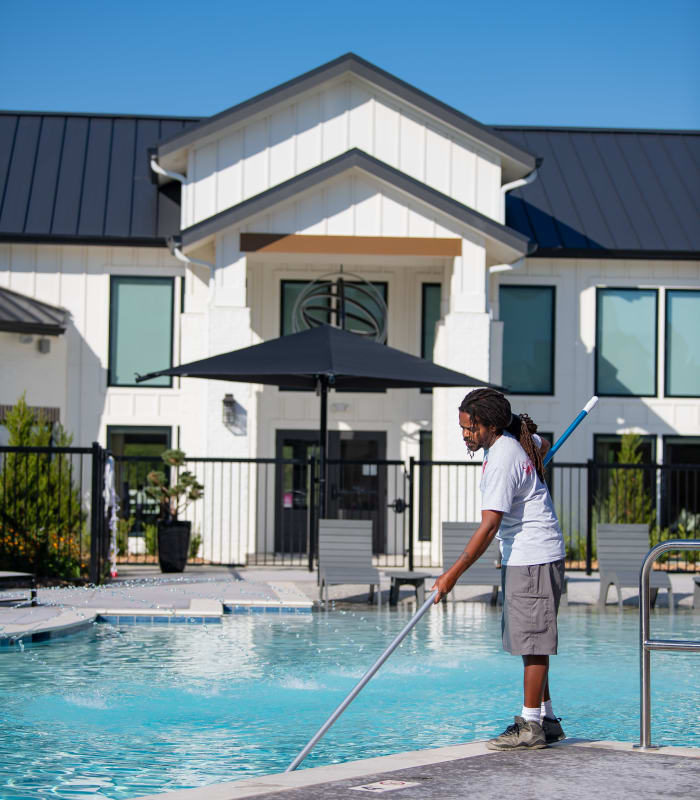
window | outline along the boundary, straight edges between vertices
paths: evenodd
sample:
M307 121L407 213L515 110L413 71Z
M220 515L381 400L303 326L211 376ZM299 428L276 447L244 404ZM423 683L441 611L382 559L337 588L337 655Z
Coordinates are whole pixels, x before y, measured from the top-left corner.
M605 434L601 435L594 435L594 462L601 464L612 464L617 463L617 459L621 449L621 435L609 435ZM641 441L640 452L642 456L643 463L655 463L656 457L656 437L652 435L641 435Z
M292 317L295 304L302 291L309 285L310 281L281 281L281 302L280 325L281 335L290 334L294 331ZM383 314L376 303L350 281L346 281L344 287L346 302L346 314L353 314L353 304L360 303L374 316L381 318ZM314 302L313 307L309 310L314 319L320 322L332 323L336 321L331 306L329 298L319 298ZM372 282L372 286L376 289L387 305L388 286L386 282ZM369 325L362 320L351 320L353 329L359 331L370 330Z
M287 335L294 332L292 321L292 314L296 302L303 289L308 286L309 281L281 281L281 310L280 327L281 335ZM326 322L330 322L330 318L327 312L321 307L312 311L314 318ZM319 301L317 305L325 305L327 301Z
M435 336L435 329L437 324L441 317L441 284L425 283L422 286L421 357L431 361L433 360L433 355Z
M504 324L503 347L503 365L502 382L510 394L529 394L550 395L554 393L554 335L555 313L555 288L550 286L508 286L500 286L499 300L500 318Z
M430 463L419 465L418 470L420 501L420 511L418 523L418 541L431 541L432 505L432 470L434 466ZM432 462L432 430L419 430L419 461L424 462Z
M170 368L172 364L173 336L173 278L113 276L111 280L109 335L109 359L108 382L110 386L172 386L171 376L162 376L137 385L134 375Z
M441 317L441 284L429 283L422 283L421 325L421 357L430 361L433 359L436 326ZM420 390L424 393L432 393L432 388L428 387Z
M281 336L293 333L292 319L294 306L301 292L309 285L310 281L281 281L281 299L280 320ZM381 319L382 313L376 302L366 296L365 291L360 292L352 282L347 281L344 287L346 302L346 314L353 314L353 302L361 302L368 311ZM314 319L320 322L334 323L336 318L329 298L318 298L313 304L313 308L309 309ZM385 306L388 302L388 287L386 282L372 282L372 286L376 288L384 300ZM370 326L362 321L354 319L350 321L355 331L370 330ZM384 393L385 389L344 389L345 392L364 393ZM292 387L279 386L282 391L310 391Z
M666 396L689 397L700 397L700 291L686 290L666 290L666 320L665 329L666 353L665 392Z
M700 538L700 437L692 436L665 436L663 441L664 445L664 464L667 468L662 471L662 503L661 526L670 528L676 534L683 528L683 535L693 538Z
M654 396L656 392L657 306L657 291L636 289L597 289L596 349L596 394L614 396Z
M163 465L161 454L171 446L171 429L167 427L125 426L107 426L107 448L116 457L115 470L115 482L116 490L120 497L120 515L123 519L136 518L131 534L141 534L143 524L155 522L160 510L156 501L148 497L143 489L148 485L146 476L153 470L164 470L169 477L169 469Z

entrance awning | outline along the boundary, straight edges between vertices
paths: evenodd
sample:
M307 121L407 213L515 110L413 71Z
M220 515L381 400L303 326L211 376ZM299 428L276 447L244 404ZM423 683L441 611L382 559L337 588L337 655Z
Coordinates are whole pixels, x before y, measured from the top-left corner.
M0 331L49 336L59 336L65 332L70 315L67 310L47 304L22 294L0 287Z

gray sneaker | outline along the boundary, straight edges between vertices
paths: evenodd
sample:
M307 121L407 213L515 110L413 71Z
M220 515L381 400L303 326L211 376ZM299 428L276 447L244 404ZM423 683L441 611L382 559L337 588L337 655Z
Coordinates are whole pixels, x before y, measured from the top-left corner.
M554 718L544 717L542 720L542 726L547 744L553 743L562 740L566 738L565 734L560 724L561 718Z
M522 716L515 716L513 725L509 726L502 734L486 742L486 748L493 750L504 751L508 750L541 749L547 746L545 735L542 726L536 722L526 722Z

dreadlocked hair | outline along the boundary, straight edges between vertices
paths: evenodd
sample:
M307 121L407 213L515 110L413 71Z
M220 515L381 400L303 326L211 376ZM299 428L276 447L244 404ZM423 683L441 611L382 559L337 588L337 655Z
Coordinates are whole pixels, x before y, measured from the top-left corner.
M474 390L465 396L458 411L468 413L475 421L487 426L494 426L500 434L506 431L511 434L517 439L532 462L540 479L544 481L544 467L541 453L532 437L537 430L537 426L527 414L513 415L510 404L503 394L495 389L484 388Z

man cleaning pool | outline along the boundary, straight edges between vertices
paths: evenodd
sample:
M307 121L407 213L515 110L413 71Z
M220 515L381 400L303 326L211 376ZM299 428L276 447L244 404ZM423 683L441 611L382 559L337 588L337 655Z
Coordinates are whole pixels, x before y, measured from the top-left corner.
M431 589L437 589L436 604L451 591L459 578L485 551L496 534L501 543L503 597L502 635L504 650L522 656L524 671L524 703L521 713L503 733L486 743L491 750L539 749L565 738L559 719L554 716L548 683L549 656L557 654L557 616L564 579L565 550L563 536L544 478L543 459L551 445L536 435L537 425L525 414L513 416L510 404L503 394L493 389L477 389L466 395L459 408L459 422L464 442L471 453L484 449L482 477L480 486L482 497L482 521L456 562L438 578Z

